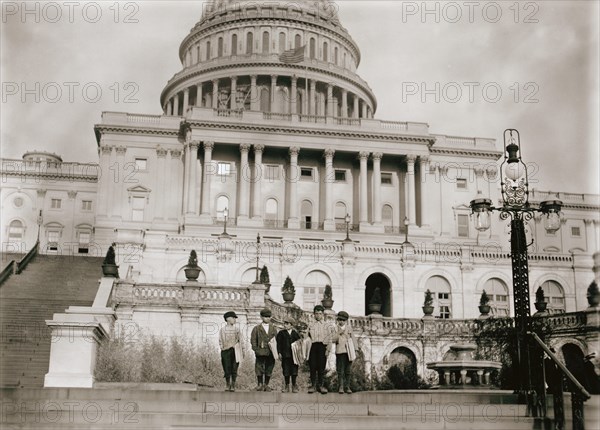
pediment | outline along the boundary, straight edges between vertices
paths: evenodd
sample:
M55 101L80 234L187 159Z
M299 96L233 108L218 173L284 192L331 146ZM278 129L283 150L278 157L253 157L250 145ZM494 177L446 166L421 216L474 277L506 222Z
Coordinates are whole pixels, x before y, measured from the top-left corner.
M138 186L131 187L127 189L128 192L133 193L150 193L151 191L152 190L148 188L140 185L136 185Z

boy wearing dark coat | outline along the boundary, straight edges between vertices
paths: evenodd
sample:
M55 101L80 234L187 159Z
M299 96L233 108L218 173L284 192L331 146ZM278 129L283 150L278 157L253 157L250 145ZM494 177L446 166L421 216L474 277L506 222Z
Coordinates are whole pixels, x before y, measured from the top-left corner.
M262 322L254 327L251 333L251 344L256 356L255 370L258 383L256 391L271 391L269 383L275 363L275 359L269 346L269 342L277 335L277 329L271 322L271 312L268 308L260 311Z
M300 339L300 335L298 333L293 327L293 321L291 317L286 317L284 320L284 329L279 331L276 338L277 344L277 349L281 362L285 383L285 385L281 392L290 392L290 378L291 376L292 388L292 393L298 393L298 387L296 382L298 373L298 365L294 363L291 344Z

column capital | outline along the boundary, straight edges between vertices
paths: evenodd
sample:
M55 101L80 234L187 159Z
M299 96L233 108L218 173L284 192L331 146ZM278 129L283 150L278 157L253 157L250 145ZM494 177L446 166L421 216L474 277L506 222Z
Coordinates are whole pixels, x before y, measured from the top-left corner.
M197 149L200 145L200 141L194 140L192 141L190 141L189 144L190 149L195 150L193 149L197 150Z
M117 146L119 147L115 147L116 152L118 156L122 156L126 154L127 148L124 146Z
M331 158L333 157L335 153L335 149L331 148L326 148L324 151L324 156L327 158Z
M407 153L406 158L407 163L412 164L414 164L417 158L417 155L413 154L408 154Z
M298 77L296 75L292 75L291 80L292 80L292 84L296 84L297 82Z
M41 198L45 197L47 190L45 189L38 189L37 192L37 196Z
M230 80L233 82L236 82L237 80L237 76L230 76Z
M430 156L428 155L422 155L418 157L420 158L419 159L421 164L424 165L428 164L430 160Z
M247 153L250 149L251 145L247 143L241 143L240 146L240 152L245 153Z
M595 220L591 219L585 219L583 220L585 225L588 226L589 226L593 225Z
M292 156L298 156L299 152L300 152L300 148L295 146L293 146L289 148L289 154Z
M257 75L250 75L251 79L251 81L253 81L255 83L257 79Z
M383 153L379 152L375 152L373 153L372 154L372 159L375 161L380 161L382 159L383 155Z
M214 142L212 141L207 141L203 142L203 147L205 151L212 151L214 147Z
M272 74L270 75L272 79L276 80L278 77L278 75L276 74Z
M171 159L180 159L182 155L182 151L178 149L173 149L175 150L170 150Z
M345 88L341 87L340 89L343 95L346 95L348 92L349 91Z
M219 81L218 77L217 79L212 79L212 81L213 85L217 85Z
M74 200L77 195L77 191L71 190L70 190L66 193L68 193L68 197L70 200Z
M265 145L263 144L254 144L254 152L263 152L265 148Z
M362 151L358 153L358 158L361 160L368 160L370 153L366 151Z
M483 177L484 173L484 169L480 167L475 167L473 170L476 176L479 177Z
M100 149L102 154L106 154L110 155L112 153L113 147L108 145L104 145L100 147Z
M160 158L165 158L167 154L168 150L164 148L160 147L162 146L157 146L156 149L157 157Z
M498 169L494 166L488 166L490 167L486 168L486 173L487 177L490 181L495 180L498 174Z
M317 88L316 87L316 85L317 81L313 79L310 79L309 81L311 89Z
M184 93L189 93L190 90L189 87L187 87L184 89Z

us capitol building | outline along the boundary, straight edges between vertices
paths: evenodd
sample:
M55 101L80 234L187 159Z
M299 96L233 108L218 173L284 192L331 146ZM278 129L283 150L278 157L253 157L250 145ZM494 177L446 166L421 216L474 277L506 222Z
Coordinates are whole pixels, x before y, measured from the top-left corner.
M39 224L40 252L102 256L114 241L122 281L143 287L185 285L184 267L192 248L199 254L200 285L244 288L256 279L256 265L268 267L272 287L269 293L274 301L283 302L280 287L289 275L296 287L296 304L308 310L320 301L326 284L332 285L334 308L364 317L376 287L382 292L382 315L399 318L421 318L424 293L429 288L434 294L435 317L456 319L477 318L479 297L484 289L490 294L493 315L513 314L509 224L494 215L491 231L480 233L472 226L469 202L478 195L491 198L495 205L500 201L499 165L503 156L502 143L493 139L430 134L428 124L376 119L377 99L366 81L357 74L361 52L326 0L292 3L215 0L178 48L182 67L166 84L160 96L161 115L104 112L95 127L99 160L89 164L64 162L59 155L37 151L28 152L21 160L2 159L2 241L6 251L28 251L37 240ZM531 203L557 198L563 201L562 228L551 235L545 232L540 215L527 222L530 262L531 293L542 286L551 312L572 312L587 308L586 289L592 280L592 254L599 250L599 200L597 195L530 191Z

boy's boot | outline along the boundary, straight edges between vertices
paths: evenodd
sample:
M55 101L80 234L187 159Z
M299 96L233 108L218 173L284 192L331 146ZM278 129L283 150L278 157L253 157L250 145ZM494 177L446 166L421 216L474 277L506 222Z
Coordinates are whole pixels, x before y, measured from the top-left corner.
M343 394L344 392L344 375L342 374L338 374L338 392L339 394Z
M236 388L236 375L234 375L233 377L232 375L230 390L232 392L234 392Z

